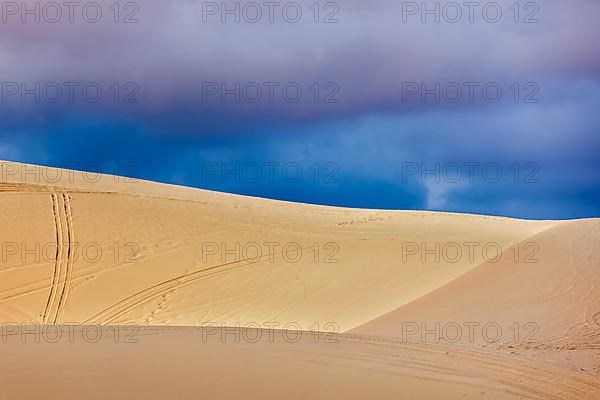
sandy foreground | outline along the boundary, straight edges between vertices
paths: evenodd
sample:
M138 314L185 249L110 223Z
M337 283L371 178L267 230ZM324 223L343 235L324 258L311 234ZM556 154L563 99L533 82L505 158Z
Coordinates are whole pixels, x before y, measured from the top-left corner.
M264 398L517 399L600 399L600 220L528 221L486 216L408 211L386 211L334 208L252 198L111 176L0 162L0 323L0 389L11 398L223 398Z

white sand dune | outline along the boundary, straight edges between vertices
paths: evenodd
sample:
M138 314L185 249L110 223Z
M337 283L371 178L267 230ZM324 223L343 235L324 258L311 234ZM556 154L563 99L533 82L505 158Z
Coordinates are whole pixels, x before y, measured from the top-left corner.
M435 322L445 323L454 322L464 323L468 321L495 322L507 327L516 322L522 325L529 323L537 325L535 336L530 344L541 346L573 346L579 348L590 348L594 346L600 350L600 296L600 220L565 221L529 238L527 242L539 244L538 262L518 265L509 256L496 263L485 262L457 279L426 295L385 315L354 329L353 331L375 335L388 335L393 333L402 321L430 322L429 327ZM505 340L513 338L513 331L508 331Z
M146 398L164 397L170 381L182 386L192 399L200 393L219 398L270 398L274 396L332 398L412 398L594 398L600 391L600 220L571 221L529 221L486 216L408 211L382 211L325 207L253 198L109 176L87 176L81 173L5 162L0 187L2 262L0 269L0 322L7 323L7 344L1 346L0 385L14 395L22 388L17 368L28 368L39 377L39 389L27 388L22 398L57 392L66 379L54 372L44 373L51 364L75 372L83 369L89 381L125 379L113 387L79 385L72 395L103 398L129 389ZM140 324L140 343L120 347L104 337L97 343L16 343L22 335L9 324L76 324ZM238 343L234 340L197 340L210 326L221 325L231 327L273 327L294 330L335 332L336 343L315 343L313 335L304 332L297 344L281 339ZM474 326L473 341L465 331L455 340L449 340L452 327ZM100 372L90 368L114 357L123 363ZM423 336L415 328L431 330L438 323L442 328ZM480 327L493 324L484 337ZM503 333L496 338L495 326ZM161 379L147 379L157 373Z

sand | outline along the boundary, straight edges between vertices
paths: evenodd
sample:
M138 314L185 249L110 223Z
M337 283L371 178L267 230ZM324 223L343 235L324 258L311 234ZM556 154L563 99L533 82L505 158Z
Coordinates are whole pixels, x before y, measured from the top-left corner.
M0 242L2 246L0 273L0 322L4 323L0 348L0 386L5 393L21 398L133 397L148 398L196 398L205 395L215 398L459 398L593 399L600 395L600 220L530 221L488 216L414 211L388 211L336 208L254 198L110 176L4 162L0 164ZM66 333L54 341L53 331L60 327ZM123 331L116 341L113 332Z

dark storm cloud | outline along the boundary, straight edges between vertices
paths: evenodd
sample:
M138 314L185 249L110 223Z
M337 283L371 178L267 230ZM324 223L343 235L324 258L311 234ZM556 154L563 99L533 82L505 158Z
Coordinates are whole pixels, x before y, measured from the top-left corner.
M207 125L196 133L203 135L239 118L246 125L347 117L382 111L404 113L440 107L471 107L488 103L482 89L493 82L503 89L503 102L513 95L512 84L536 83L541 94L554 81L597 79L600 71L600 54L593 50L592 38L597 37L600 29L594 17L600 10L600 4L592 1L560 2L530 2L538 7L531 9L520 3L519 15L511 7L512 1L496 2L503 14L499 22L490 22L494 9L485 8L492 2L482 2L471 10L461 5L462 18L453 23L447 21L454 16L443 1L439 6L439 24L432 15L411 9L413 2L369 2L347 1L320 4L319 23L314 22L315 14L307 1L298 3L303 14L297 23L287 22L282 10L291 2L281 2L273 10L273 23L269 22L268 9L259 2L263 15L257 23L251 23L242 11L250 2L239 2L240 20L222 10L235 8L236 2L205 2L189 1L169 2L145 1L130 9L121 4L117 24L111 2L100 1L103 17L96 23L88 23L83 16L84 2L74 12L73 23L68 22L66 13L57 23L46 23L42 13L40 23L31 23L34 17L25 15L26 23L21 21L23 11L3 16L7 21L0 25L3 81L25 83L30 88L37 82L78 82L74 102L65 101L68 89L63 88L63 99L56 104L17 101L22 91L8 96L3 108L13 110L34 109L45 114L68 113L75 108L133 118L176 130ZM83 87L90 82L97 83L104 92L100 102L91 106L82 93ZM457 105L443 98L456 98L456 88L463 91ZM423 92L437 88L443 101ZM130 13L138 23L122 23ZM521 95L526 96L530 88L520 87ZM338 23L323 23L328 15ZM137 103L122 103L128 96ZM114 102L115 90L119 92L119 100ZM433 9L436 2L429 2L428 8Z
M568 218L599 215L600 125L597 106L600 102L600 54L593 49L600 27L596 20L600 7L598 1L519 2L517 15L512 0L496 2L504 13L495 24L481 10L492 2L480 2L470 20L465 6L460 20L451 23L450 2L440 2L440 21L413 8L422 2L350 1L320 3L317 24L311 2L298 2L304 14L295 24L282 17L283 1L271 24L266 14L255 24L226 13L226 23L221 22L222 3L189 1L163 2L145 0L138 3L121 2L116 16L112 1L101 1L102 18L94 24L76 12L72 24L69 20L30 22L33 17L3 10L0 26L0 72L3 76L0 109L0 158L112 173L119 172L142 178L251 195L342 206L460 211L537 218ZM236 178L237 167L267 163L300 165L303 175L296 181L279 173L276 180ZM478 163L477 179L453 179L444 175L444 167ZM481 168L488 163L500 166L503 175L499 182L481 175ZM324 181L332 164L337 167L334 181ZM442 176L421 173L439 166ZM224 178L216 167L235 171ZM256 88L262 89L262 97L253 103ZM457 88L463 91L459 101L454 102ZM297 87L303 95L294 102ZM523 181L533 173L536 182ZM54 103L58 87L62 96ZM241 2L240 10L252 3ZM118 169L133 164L135 169ZM493 97L499 87L502 96ZM320 174L315 181L315 165Z

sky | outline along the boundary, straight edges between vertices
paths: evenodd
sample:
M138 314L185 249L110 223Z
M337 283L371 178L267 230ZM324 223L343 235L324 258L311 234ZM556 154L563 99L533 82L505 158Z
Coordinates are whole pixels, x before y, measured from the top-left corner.
M389 1L207 2L186 0L123 2L103 1L89 2L3 2L0 6L0 159L108 173L227 192L301 202L361 208L429 210L474 213L536 219L600 217L600 54L598 49L600 3L593 0L556 1L413 2Z

